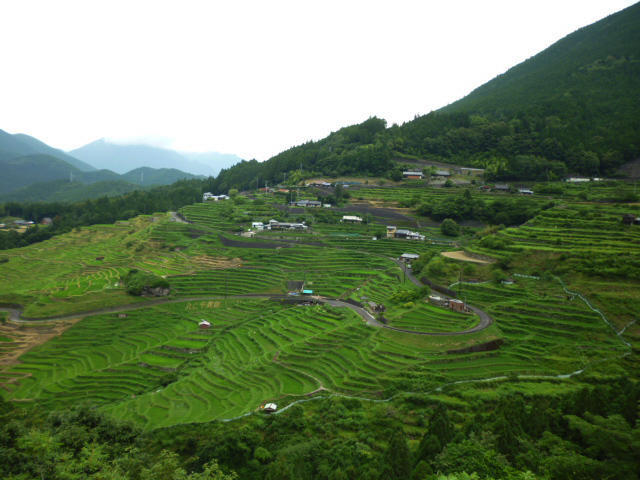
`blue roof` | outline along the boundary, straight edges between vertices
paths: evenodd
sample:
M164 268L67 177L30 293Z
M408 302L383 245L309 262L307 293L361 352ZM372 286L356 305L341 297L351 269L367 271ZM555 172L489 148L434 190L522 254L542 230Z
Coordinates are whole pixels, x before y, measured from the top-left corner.
M301 292L304 294L313 294L313 290L305 289Z

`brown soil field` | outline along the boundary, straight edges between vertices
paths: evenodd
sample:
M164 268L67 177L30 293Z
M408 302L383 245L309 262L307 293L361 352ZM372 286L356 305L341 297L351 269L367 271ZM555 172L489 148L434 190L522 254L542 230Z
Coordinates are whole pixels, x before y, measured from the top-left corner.
M441 255L452 259L470 262L482 264L488 264L493 262L472 257L468 256L464 251L451 251L449 252L441 252Z

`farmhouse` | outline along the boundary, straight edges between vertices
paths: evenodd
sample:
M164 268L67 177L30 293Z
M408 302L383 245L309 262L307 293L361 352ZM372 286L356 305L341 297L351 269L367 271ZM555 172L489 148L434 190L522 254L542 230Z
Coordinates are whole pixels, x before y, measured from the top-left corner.
M274 230L305 230L309 227L303 223L299 223L279 222L275 220L269 220L269 229Z
M290 202L290 206L305 207L310 207L314 208L323 206L321 205L323 204L319 201L305 200L300 200L296 201Z
M534 193L532 190L524 188L517 189L520 194L531 195Z
M510 187L508 184L495 184L493 188L494 190L501 191L509 191Z
M412 231L405 229L396 229L394 237L397 238L402 238L412 240L419 240L423 241L425 240L425 236L420 234L417 232Z
M362 223L362 218L357 216L346 215L342 217L341 221L345 223Z
M566 182L575 183L580 183L587 182L591 181L590 178L580 177L570 177L565 180Z
M265 226L264 226L263 222L252 222L251 228L257 230L264 230Z
M464 312L466 311L466 307L463 301L462 301L458 299L450 299L449 302L449 308L454 311L460 312Z
M200 329L207 329L211 328L211 323L208 321L203 319L198 324Z
M303 289L302 292L303 295L313 295L313 290L309 289Z
M394 238L397 230L396 226L387 226L386 229L386 237L389 238Z
M420 171L403 171L403 177L409 179L422 179L424 174Z
M446 170L443 170L439 169L441 170L436 170L433 174L434 176L443 177L448 177L451 175L450 171Z
M203 195L203 202L205 202L210 200L217 201L222 200L226 200L230 198L228 195L220 194L222 195L214 195L210 192L205 192Z

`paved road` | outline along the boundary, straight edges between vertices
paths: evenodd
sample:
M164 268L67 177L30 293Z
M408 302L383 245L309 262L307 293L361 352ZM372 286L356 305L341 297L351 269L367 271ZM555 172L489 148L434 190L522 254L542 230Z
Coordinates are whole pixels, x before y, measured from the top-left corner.
M190 297L175 299L160 298L137 303L104 308L70 314L35 319L21 316L22 309L15 307L0 307L0 311L5 311L9 313L9 322L23 324L40 324L55 321L75 319L93 315L124 312L166 304L199 301L224 300L224 296L203 296L199 297ZM485 311L467 304L469 309L479 316L480 322L475 326L467 330L454 332L422 332L398 328L383 324L365 309L356 305L335 298L313 297L316 301L336 307L348 308L358 314L368 325L379 328L384 328L410 334L432 336L447 336L471 334L483 330L492 324L492 319ZM248 298L291 299L289 295L248 294L225 297L231 299ZM393 259L406 274L407 278L417 286L424 286L412 273L403 262ZM445 295L441 296L451 298Z
M478 332L488 327L493 323L493 319L484 311L477 307L467 304L467 307L480 318L479 324L467 330L455 332L437 333L427 333L408 331L388 326L385 325L385 328L416 334L423 334L436 336L437 335L464 335ZM410 280L414 285L421 287L425 285L413 275L412 271L407 268L405 263L396 259L392 259L401 269L406 274L406 278ZM438 294L444 298L450 299L453 297L440 293Z

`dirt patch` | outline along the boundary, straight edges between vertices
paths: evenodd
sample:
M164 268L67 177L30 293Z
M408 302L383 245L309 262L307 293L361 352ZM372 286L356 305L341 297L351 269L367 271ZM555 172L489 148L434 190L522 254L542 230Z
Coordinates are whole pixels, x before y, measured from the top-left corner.
M454 251L452 252L441 252L441 255L452 259L480 264L484 264L495 263L488 260L486 260L469 256L466 252L462 251Z
M233 258L233 259L222 257L216 257L205 255L198 255L200 256L191 257L192 262L196 264L197 266L202 267L209 269L220 269L237 268L241 266L242 262L240 258Z

